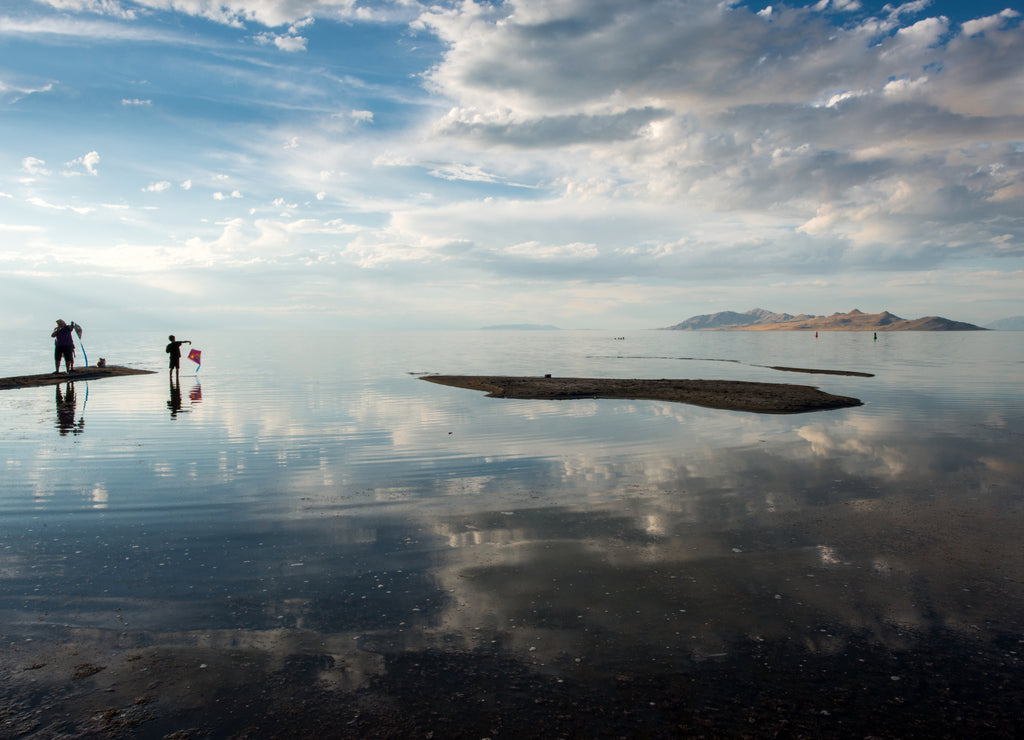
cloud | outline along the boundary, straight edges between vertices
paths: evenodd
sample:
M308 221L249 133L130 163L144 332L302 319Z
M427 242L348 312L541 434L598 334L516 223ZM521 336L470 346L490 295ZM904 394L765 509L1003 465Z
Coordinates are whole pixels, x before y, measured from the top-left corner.
M143 187L143 192L162 192L167 190L171 188L171 183L167 181L160 181L152 183L144 188Z
M38 3L50 6L58 10L80 13L90 13L115 17L127 20L136 19L136 11L118 0L34 0Z
M29 156L22 159L22 170L32 176L46 176L51 173L45 168L45 160Z
M131 21L142 14L132 6L138 6L151 11L178 12L231 26L240 27L247 23L256 23L271 28L291 24L300 28L309 25L315 16L339 20L354 19L370 21L396 20L409 17L414 13L408 0L377 0L371 5L365 5L357 0L133 0L129 3L124 0L35 0L40 3L64 11L99 14Z
M65 163L65 167L69 168L62 173L66 176L74 176L83 174L78 168L84 169L85 173L94 176L98 175L97 166L100 160L99 154L95 151L90 152L75 159Z
M671 117L671 111L648 108L593 114L554 115L523 117L510 110L498 110L482 112L471 109L453 109L435 125L437 134L470 140L481 146L537 147L546 148L589 143L622 141L639 137L650 124Z
M253 38L257 43L263 45L272 45L283 51L292 52L305 51L308 40L304 37L288 34L277 34L268 32L259 34Z
M962 28L964 37L971 37L980 35L988 32L1001 30L1006 27L1008 22L1020 17L1020 13L1012 9L1008 8L998 14L973 20L965 21Z
M81 215L85 215L94 212L96 208L90 207L61 205L52 203L40 197L30 197L26 201L36 207L61 211L71 211Z
M1015 143L1024 139L1024 99L1014 92L1024 60L1024 38L1013 11L956 27L943 16L916 18L924 3L889 7L879 16L858 14L858 3L821 3L813 8L773 7L770 15L708 0L688 3L685 24L673 3L592 1L585 5L518 0L499 4L469 4L427 10L417 22L446 43L443 59L427 73L428 84L455 105L435 122L433 133L449 142L449 154L463 147L465 160L491 159L490 167L453 160L445 172L488 171L492 183L503 180L496 152L504 148L534 160L540 178L546 157L568 197L600 184L612 210L634 198L654 204L685 203L703 212L704 221L755 220L768 211L790 224L771 234L765 248L802 263L817 261L798 252L814 243L801 234L829 244L846 243L843 259L877 259L888 266L934 264L957 254L1008 254L997 237L1009 234L1019 253L1024 230L1016 196L1024 182L1024 163ZM833 11L847 19L835 25ZM921 222L933 225L923 236Z
M50 92L53 88L53 83L48 83L40 86L34 87L23 85L16 85L0 80L0 99L8 103L17 101L27 96L44 92Z
M144 99L128 99L126 98L121 101L122 106L152 106L152 100Z

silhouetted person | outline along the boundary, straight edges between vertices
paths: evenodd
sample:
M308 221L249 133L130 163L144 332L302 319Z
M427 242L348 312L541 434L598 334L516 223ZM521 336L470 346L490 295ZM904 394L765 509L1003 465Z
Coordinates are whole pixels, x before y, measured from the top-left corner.
M73 383L68 382L63 393L59 384L55 386L55 398L57 418L57 424L60 434L64 436L71 432L76 435L82 433L84 426L84 419L76 423L75 419L76 407L76 400Z
M180 374L181 344L191 344L191 340L176 340L174 335L169 335L169 343L166 347L166 351L169 355L169 374L181 375Z
M63 358L67 372L71 373L73 369L75 349L73 335L75 327L74 321L69 325L61 319L56 320L57 325L51 334L55 341L54 362L55 360L55 373L59 373L61 359Z

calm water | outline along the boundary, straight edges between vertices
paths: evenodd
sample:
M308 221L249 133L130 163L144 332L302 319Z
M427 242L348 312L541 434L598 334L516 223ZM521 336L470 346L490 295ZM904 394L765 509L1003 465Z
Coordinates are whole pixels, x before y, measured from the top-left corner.
M163 336L95 333L85 334L87 357L159 373L0 393L0 616L8 692L27 682L56 687L77 664L102 665L96 690L138 685L138 652L200 651L176 662L217 688L254 680L239 665L267 665L320 655L316 684L350 692L386 679L389 658L419 651L485 651L559 681L600 681L729 658L753 643L786 643L812 654L834 654L855 639L895 650L913 649L917 636L937 633L989 647L1024 628L1024 573L1019 536L1024 500L1024 332L833 334L643 332L617 340L611 332L520 332L224 334L190 336L205 360L198 374L186 360L177 387L168 381ZM516 401L423 382L423 373L716 378L806 384L865 401L859 408L797 415L761 415L650 401ZM5 336L0 377L51 370L49 338L43 334ZM779 372L770 365L869 371L869 378Z

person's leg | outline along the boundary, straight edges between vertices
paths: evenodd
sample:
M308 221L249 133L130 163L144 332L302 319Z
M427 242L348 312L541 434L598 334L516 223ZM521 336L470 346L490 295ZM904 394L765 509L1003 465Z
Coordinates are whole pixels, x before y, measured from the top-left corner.
M59 347L55 347L54 351L55 373L59 373L59 370L61 358L61 350Z

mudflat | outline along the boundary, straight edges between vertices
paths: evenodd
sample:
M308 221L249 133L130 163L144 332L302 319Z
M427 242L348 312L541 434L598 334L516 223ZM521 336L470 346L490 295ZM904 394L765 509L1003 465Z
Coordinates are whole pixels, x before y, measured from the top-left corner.
M91 366L66 372L38 374L0 378L0 390L4 390L45 386L85 380L91 380L109 377L132 375L153 374L153 371L117 366L95 367Z
M695 379L630 379L596 378L483 376L432 375L422 377L427 381L444 385L486 392L488 396L500 398L562 400L589 398L658 400L684 403L718 409L784 414L837 409L863 405L859 399L826 393L813 386L742 381Z

